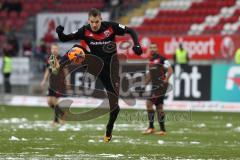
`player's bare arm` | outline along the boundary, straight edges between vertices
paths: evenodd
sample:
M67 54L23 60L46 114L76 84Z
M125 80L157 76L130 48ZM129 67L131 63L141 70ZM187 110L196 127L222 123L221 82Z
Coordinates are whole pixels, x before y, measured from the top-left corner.
M151 76L149 72L146 74L145 80L144 84L145 82L145 85L149 84L149 83L151 80Z
M49 76L49 70L50 69L46 68L44 74L44 76L40 84L41 88L43 88Z
M169 67L168 65L167 69L166 77L164 81L166 84L168 82L170 78L173 73L173 69L171 65L169 63Z

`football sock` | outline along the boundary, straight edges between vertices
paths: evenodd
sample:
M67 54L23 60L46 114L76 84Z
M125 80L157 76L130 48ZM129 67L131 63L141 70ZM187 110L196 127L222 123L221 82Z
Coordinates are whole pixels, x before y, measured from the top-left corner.
M54 122L58 122L58 114L56 112L55 106L54 105L50 105L51 109L52 108L54 112L54 120L53 118Z
M155 112L152 110L147 112L149 113L148 114L149 126L148 128L154 128L154 116Z
M158 111L158 120L160 128L160 130L165 132L166 131L165 126L165 113L161 111Z
M110 113L110 115L108 123L106 129L106 136L109 137L112 135L112 130L114 126L114 123L117 118L118 114L120 110L119 106L115 106L114 108Z
M61 118L62 117L64 113L62 109L61 110L57 104L55 107L56 116L57 114L58 118Z

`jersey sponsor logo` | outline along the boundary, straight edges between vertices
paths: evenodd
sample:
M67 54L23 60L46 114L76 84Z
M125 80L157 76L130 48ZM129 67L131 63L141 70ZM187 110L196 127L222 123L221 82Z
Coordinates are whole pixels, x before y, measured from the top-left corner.
M90 42L90 45L105 45L111 43L111 41L107 41L93 42L94 41Z
M94 33L89 30L86 29L85 32L85 36L93 39L98 41L103 40L109 37L113 34L113 29L110 27L103 32L98 34Z

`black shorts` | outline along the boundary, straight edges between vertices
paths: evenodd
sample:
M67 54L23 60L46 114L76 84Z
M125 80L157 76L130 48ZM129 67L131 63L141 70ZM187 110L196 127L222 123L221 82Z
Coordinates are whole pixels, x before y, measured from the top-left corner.
M62 92L57 90L53 90L49 88L47 94L47 96L55 97L57 97L55 98L64 97L64 93Z
M164 104L164 96L159 96L161 97L154 97L147 100L151 101L155 106L156 104L156 106L160 104Z
M120 83L119 70L119 62L116 56L114 58L113 56L111 62L103 62L105 63L98 77L101 81L103 85L103 86L107 92L108 97L110 106L110 108L115 107L117 104L118 106L119 90Z
M152 96L150 99L147 100L150 100L153 104L157 105L162 104L164 104L164 100L166 92L168 88L168 85L162 85L161 87L156 90L153 91Z

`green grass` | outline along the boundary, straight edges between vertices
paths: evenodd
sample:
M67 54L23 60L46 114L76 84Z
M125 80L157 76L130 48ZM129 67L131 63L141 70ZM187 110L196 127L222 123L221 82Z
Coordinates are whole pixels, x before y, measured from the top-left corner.
M68 122L64 125L54 126L51 125L52 112L49 108L31 107L12 107L0 106L0 159L12 158L23 159L33 158L42 159L50 158L63 159L156 159L174 159L178 158L183 159L238 159L240 156L239 148L240 144L240 113L190 112L167 112L167 128L168 132L166 136L146 135L140 134L147 126L146 111L138 110L121 110L115 128L112 141L108 144L104 144L102 140L105 130L105 125L108 119L108 115L88 121L82 122ZM81 112L87 109L74 109L74 112ZM15 137L18 140L10 140ZM154 127L158 128L157 122Z

